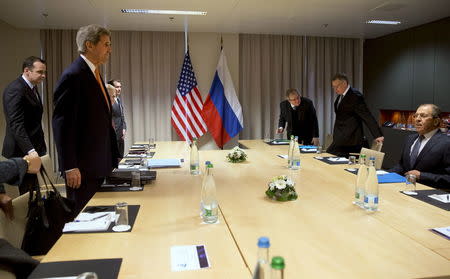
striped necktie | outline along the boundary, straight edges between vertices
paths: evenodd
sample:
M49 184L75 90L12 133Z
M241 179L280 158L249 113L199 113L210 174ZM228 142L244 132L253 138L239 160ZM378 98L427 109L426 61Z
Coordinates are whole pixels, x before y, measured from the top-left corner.
M410 162L411 168L415 165L416 160L419 154L419 152L422 140L424 139L424 136L422 135L420 135L416 141L411 152L410 158Z

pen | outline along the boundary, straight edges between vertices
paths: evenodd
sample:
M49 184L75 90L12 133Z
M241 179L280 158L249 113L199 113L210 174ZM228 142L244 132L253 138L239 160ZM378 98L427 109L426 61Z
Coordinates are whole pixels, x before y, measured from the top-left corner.
M75 222L88 222L96 220L104 217L109 215L109 213L105 213L107 214L103 214L88 220L75 220Z

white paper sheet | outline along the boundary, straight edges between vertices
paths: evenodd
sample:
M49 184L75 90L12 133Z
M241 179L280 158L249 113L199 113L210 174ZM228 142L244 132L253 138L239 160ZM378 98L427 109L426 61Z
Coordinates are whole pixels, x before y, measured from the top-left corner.
M73 222L66 223L63 229L63 232L73 232L94 231L105 231L110 227L111 222L115 220L115 212L104 212L88 213L82 212L77 216Z
M343 157L331 157L329 158L326 159L333 162L345 162L350 161L347 158Z
M441 234L447 237L448 238L450 238L450 227L442 227L438 228L435 228L431 229L433 230L440 233Z
M151 168L155 168L174 167L180 167L181 165L181 160L179 159L149 159L148 162L148 166Z
M171 270L174 271L196 270L198 269L210 267L208 258L206 253L206 249L204 245L190 245L186 246L171 246ZM199 253L197 247L201 247L201 249L205 253Z
M427 196L429 197L444 203L450 203L450 194L435 194Z

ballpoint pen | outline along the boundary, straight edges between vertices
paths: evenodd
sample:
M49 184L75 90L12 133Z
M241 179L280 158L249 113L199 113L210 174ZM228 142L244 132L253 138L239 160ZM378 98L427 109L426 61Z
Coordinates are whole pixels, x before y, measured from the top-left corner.
M75 222L88 222L96 220L104 217L109 215L111 213L108 213L100 215L88 220L75 220Z

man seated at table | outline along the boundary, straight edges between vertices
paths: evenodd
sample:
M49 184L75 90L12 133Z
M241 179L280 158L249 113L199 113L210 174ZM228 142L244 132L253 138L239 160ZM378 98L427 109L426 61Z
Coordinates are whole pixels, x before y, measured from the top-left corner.
M413 115L414 123L417 133L412 135L408 136L404 144L401 158L399 163L388 171L398 173L402 175L412 174L416 176L418 182L436 188L450 188L450 137L440 131L439 127L441 127L440 108L433 104L421 104L418 108L415 114Z

